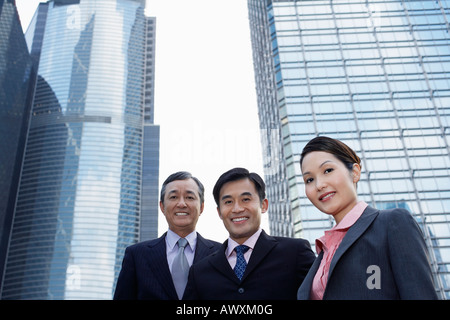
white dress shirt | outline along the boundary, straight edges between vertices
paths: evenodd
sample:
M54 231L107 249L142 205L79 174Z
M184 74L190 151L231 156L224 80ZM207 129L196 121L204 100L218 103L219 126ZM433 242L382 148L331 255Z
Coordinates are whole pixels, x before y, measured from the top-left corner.
M236 264L236 260L237 256L235 250L234 252L235 247L239 246L239 244L235 241L230 238L228 240L228 246L226 252L226 256L229 263L232 269L234 268ZM247 263L248 263L249 260L254 248L257 241L262 231L261 227L260 229L253 234L250 238L246 240L243 244L244 245L249 246L247 247L251 248L244 253L244 257Z
M172 273L172 266L174 259L177 254L179 248L177 242L181 237L174 232L169 229L167 233L165 238L166 244L166 254L169 268ZM188 241L188 245L186 245L184 252L186 256L188 262L191 267L194 259L195 251L197 240L197 233L198 232L194 231L184 238Z

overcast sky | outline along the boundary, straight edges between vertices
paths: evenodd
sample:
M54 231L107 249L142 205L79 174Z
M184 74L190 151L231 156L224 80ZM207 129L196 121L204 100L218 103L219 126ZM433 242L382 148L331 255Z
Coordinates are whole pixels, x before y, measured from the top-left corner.
M160 186L167 176L174 172L182 170L189 171L201 180L205 187L205 209L196 229L205 237L222 242L229 236L218 216L212 193L212 189L218 177L227 170L237 166L245 167L263 176L260 138L247 6L247 0L147 0L147 15L157 17L156 36L155 98L155 124L160 125L161 134L160 145ZM39 2L47 2L38 0L16 0L23 27L25 32ZM160 213L159 222L159 235L168 229L164 216ZM269 233L266 215L262 226Z

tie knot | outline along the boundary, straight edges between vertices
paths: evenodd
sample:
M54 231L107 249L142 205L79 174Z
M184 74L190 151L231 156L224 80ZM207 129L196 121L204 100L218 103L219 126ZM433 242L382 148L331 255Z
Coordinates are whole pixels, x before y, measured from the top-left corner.
M235 250L237 254L241 253L243 254L249 250L249 247L245 245L240 245L234 248L234 250Z
M184 238L180 238L177 243L178 243L179 248L185 248L188 243L188 241Z

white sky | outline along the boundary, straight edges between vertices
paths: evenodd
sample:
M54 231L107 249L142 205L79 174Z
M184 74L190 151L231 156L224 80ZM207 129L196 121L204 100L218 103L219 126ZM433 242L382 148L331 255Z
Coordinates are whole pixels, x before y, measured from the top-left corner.
M155 124L160 125L161 134L160 145L160 170L159 187L170 173L182 170L188 171L201 180L205 187L205 208L197 226L197 231L205 237L222 242L227 238L228 234L217 214L216 207L212 194L212 189L219 176L227 170L237 166L244 167L259 174L264 178L259 130L247 6L247 0L147 0L147 14L157 18L156 34L155 101ZM25 31L37 7L40 0L16 0L23 27ZM160 212L159 221L159 235L168 229L164 216ZM263 222L263 228L269 232L266 212Z

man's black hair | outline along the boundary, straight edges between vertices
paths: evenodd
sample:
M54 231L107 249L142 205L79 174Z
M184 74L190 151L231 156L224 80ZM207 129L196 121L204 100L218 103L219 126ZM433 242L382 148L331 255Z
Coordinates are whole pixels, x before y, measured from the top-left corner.
M251 174L246 168L234 168L222 174L217 181L213 189L213 195L216 203L219 208L220 200L220 192L223 185L229 182L241 180L246 178L253 182L258 193L261 204L266 197L265 192L265 184L262 178L258 174L253 172Z

